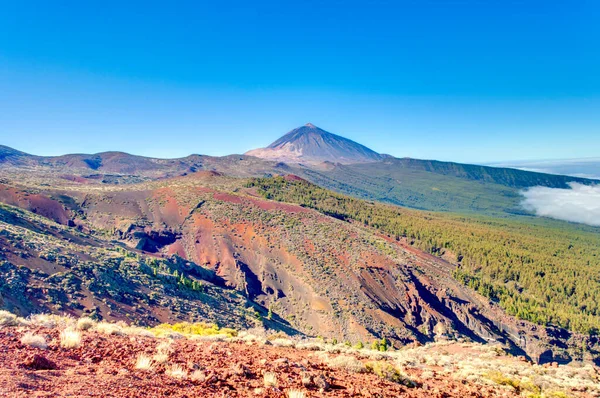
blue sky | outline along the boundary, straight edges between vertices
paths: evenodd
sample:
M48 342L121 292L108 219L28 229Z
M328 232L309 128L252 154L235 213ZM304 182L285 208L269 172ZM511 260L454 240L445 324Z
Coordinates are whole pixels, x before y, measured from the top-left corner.
M482 162L535 159L598 157L600 146L600 2L591 1L425 1L182 2L62 2L0 1L0 143L31 153L47 155L118 150L149 156L173 157L196 153L223 155L266 145L292 128L309 122L391 155L469 162Z

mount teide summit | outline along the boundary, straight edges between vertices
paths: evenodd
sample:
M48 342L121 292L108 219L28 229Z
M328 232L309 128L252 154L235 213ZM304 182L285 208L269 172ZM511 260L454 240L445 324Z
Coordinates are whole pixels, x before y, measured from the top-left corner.
M345 164L374 162L383 159L382 155L364 146L346 138L328 132L309 123L287 133L267 147L248 151L246 155L272 160L291 163L318 163L327 161Z

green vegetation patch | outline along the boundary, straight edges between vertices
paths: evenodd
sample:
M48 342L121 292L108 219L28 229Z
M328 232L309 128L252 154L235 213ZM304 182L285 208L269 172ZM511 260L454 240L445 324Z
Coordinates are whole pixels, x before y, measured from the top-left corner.
M247 187L254 187L266 198L279 201L300 204L341 220L354 221L376 229L397 240L404 240L422 250L451 260L458 265L455 276L459 281L498 303L511 315L543 325L556 325L575 331L597 335L600 330L600 229L558 221L522 216L496 217L420 211L366 201L335 193L305 181L289 180L283 177L252 179Z

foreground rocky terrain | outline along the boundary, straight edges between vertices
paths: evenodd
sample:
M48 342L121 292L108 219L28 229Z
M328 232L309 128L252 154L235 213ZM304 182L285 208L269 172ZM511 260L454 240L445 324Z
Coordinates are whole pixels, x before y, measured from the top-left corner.
M161 396L184 397L399 397L594 397L600 394L599 369L591 365L534 365L522 359L509 356L498 346L455 342L443 342L399 350L385 350L383 341L377 350L332 343L319 339L294 339L281 333L269 334L263 328L240 332L198 324L163 325L152 329L90 320L46 315L37 315L27 319L19 318L5 311L0 311L0 396L11 397L156 397Z

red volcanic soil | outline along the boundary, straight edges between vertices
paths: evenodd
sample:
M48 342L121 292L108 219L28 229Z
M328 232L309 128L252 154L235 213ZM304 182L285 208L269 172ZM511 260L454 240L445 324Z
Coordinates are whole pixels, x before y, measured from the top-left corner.
M46 350L31 347L20 343L21 336L27 331L14 328L0 329L0 397L7 397L264 397L287 397L290 390L301 390L309 397L487 397L512 396L504 390L497 391L490 387L472 386L463 384L450 378L436 380L426 386L411 388L383 379L373 374L351 373L346 370L332 369L320 361L313 352L244 343L214 342L184 339L174 340L167 364L159 364L149 371L135 369L136 358L141 354L152 356L163 339L137 336L109 336L93 332L84 332L80 348L66 349L58 346L59 330L39 328L33 332L46 336L49 346ZM173 365L179 365L191 374L195 370L201 370L205 375L201 380L177 379L167 375L164 369ZM278 382L278 387L264 387L264 372L275 372ZM304 386L302 382L302 374L311 376L316 381ZM329 384L324 389L323 380Z
M167 254L169 255L173 255L175 254L183 258L183 259L187 259L187 255L185 251L185 249L180 241L178 241L168 246L167 250Z
M241 198L238 196L226 193L215 193L213 196L214 199L237 204L241 204L242 202Z
M302 181L306 182L306 180L296 175L292 174L288 174L284 176L284 179L288 181Z
M45 196L37 194L30 194L5 185L0 184L0 202L19 207L30 211L52 220L60 224L67 225L70 218L67 210L58 202Z
M226 193L215 193L213 196L214 199L232 203L237 204L241 204L246 201L258 207L263 210L279 210L290 213L306 213L311 211L305 208L298 205L270 201L251 198L242 198L242 197Z
M258 207L264 210L281 210L285 212L292 213L306 213L310 212L310 210L300 206L296 205L270 201L262 200L250 199L251 202Z

